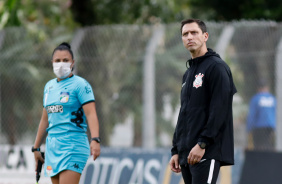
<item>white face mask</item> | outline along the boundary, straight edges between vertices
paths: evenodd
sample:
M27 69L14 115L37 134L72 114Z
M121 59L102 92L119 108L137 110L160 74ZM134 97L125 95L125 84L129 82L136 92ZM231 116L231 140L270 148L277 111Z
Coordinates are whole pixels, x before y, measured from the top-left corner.
M53 62L53 71L58 78L63 79L67 77L69 77L67 76L71 73L71 69L70 67L72 63L68 62Z

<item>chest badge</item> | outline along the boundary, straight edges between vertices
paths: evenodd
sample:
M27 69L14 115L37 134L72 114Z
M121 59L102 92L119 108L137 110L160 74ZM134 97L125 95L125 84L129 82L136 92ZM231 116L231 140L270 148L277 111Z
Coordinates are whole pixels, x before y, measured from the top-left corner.
M193 87L197 88L202 86L203 80L202 79L204 75L204 74L199 73L198 75L195 75L195 79L193 83Z
M67 103L69 99L69 92L61 92L60 95L60 102L65 103Z

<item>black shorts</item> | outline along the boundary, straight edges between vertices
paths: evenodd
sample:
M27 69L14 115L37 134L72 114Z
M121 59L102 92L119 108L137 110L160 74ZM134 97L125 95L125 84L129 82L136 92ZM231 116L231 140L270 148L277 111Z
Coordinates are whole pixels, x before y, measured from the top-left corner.
M185 184L216 184L220 168L220 162L213 159L210 160L202 159L200 162L194 165L187 165L189 164L183 165L181 166L181 170L182 174Z

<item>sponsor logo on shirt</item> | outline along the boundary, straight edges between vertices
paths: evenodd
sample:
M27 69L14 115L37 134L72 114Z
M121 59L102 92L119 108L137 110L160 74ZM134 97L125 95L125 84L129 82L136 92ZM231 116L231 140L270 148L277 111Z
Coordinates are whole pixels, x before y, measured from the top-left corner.
M91 89L88 85L87 87L86 85L85 90L87 94L91 92Z
M60 102L65 103L67 103L69 99L69 92L61 92L60 95Z
M85 84L85 91L87 94L91 92L91 88L89 83L86 81L85 82L86 86Z
M197 88L202 86L203 80L202 79L204 75L204 74L199 73L198 75L195 75L195 79L193 83L193 87Z
M51 106L48 106L46 107L47 113L62 113L63 111L63 106L61 105L55 105Z

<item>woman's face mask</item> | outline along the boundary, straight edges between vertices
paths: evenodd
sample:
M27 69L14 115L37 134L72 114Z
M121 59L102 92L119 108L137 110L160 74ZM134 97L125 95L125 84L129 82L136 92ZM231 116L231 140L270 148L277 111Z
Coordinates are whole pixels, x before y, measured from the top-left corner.
M71 68L70 68L72 63L68 62L53 62L53 71L57 77L61 79L66 79L64 78L68 77L71 72Z

